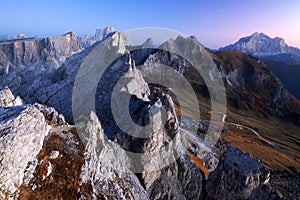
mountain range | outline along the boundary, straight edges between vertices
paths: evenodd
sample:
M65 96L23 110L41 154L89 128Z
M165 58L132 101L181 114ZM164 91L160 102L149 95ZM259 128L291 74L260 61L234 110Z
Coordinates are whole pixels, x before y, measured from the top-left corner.
M108 26L103 29L96 29L94 35L90 34L88 34L82 37L78 37L80 43L83 48L87 48L93 45L94 43L102 40L110 34L116 32L116 31L112 26ZM126 45L131 45L131 43L129 39L125 33L121 33L125 42Z
M263 33L256 32L251 35L240 39L235 43L219 49L219 51L226 50L233 50L241 52L250 55L264 59L272 60L292 64L300 64L300 49L295 47L288 46L282 38L277 37L271 38L267 35Z
M278 37L274 38L271 38L265 34L257 32L249 36L240 39L235 43L219 49L218 51L222 51L227 50L237 51L243 53L256 57L263 61L272 71L275 75L279 77L288 90L292 92L300 100L300 89L299 91L300 83L297 78L300 77L300 49L295 47L290 46L285 43L284 39Z
M300 101L294 97L260 59L236 51L226 50L215 52L206 48L194 37L182 37L172 38L160 44L159 48L152 48L153 42L149 39L139 46L132 46L124 33L119 33L110 26L104 29L97 29L95 34L79 38L73 31L60 36L43 38L17 38L0 42L0 198L41 199L225 199L297 199L300 191L299 133L300 113ZM210 93L206 81L213 81L218 75L224 83L227 101L227 113L220 113L219 121L223 121L225 125L211 124L211 120L214 116L211 112L211 99L219 99L223 94ZM87 61L91 55L96 55L106 61L110 58L107 50L119 56L107 67L95 88L76 85L77 75L89 86L91 79L97 77L104 61L90 66ZM164 158L162 164L156 157L156 151L173 142L180 142L187 139L191 144L182 155L178 155L178 149L174 148L170 156L172 162ZM166 79L175 84L171 89L150 81L158 76L155 66L166 65L175 71L178 76L172 76ZM201 108L201 116L197 115L184 86L175 87L179 77L184 77L191 86L197 97L196 102ZM193 63L176 53L180 51L198 55L200 66L216 66L216 71L209 70L200 76ZM210 134L215 134L218 130L222 133L214 147L207 145L205 138ZM145 132L154 135L148 138L139 138L127 133L137 133L141 127L146 127ZM131 118L138 126L129 125L122 129L114 118L116 115L126 125ZM94 90L95 112L91 111L89 101ZM179 101L173 89L179 91L186 101ZM129 95L128 106L119 104ZM123 111L122 107L129 107L129 116ZM74 119L74 111L79 113L79 119ZM143 153L140 157L128 152ZM80 87L84 93L74 93ZM118 108L115 115L112 110L114 106ZM151 78L144 75L153 71ZM147 164L141 167L137 161ZM78 110L74 102L81 105ZM190 130L197 126L195 133ZM94 54L97 49L102 54ZM115 90L119 91L120 95L114 94ZM138 172L134 171L135 166L139 168ZM117 85L123 77L123 82Z

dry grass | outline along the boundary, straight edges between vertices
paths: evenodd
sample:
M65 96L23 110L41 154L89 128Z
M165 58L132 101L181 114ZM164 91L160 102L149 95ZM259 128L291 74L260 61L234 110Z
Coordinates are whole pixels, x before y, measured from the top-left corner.
M248 130L244 130L225 124L224 129L225 127L228 131L224 137L229 143L245 152L249 153L254 157L260 159L270 170L275 171L275 170L291 172L290 167L293 167L300 171L300 127L293 124L292 123L276 117L268 115L264 115L260 113L247 110L241 110L227 109L227 116L226 121L228 121L247 126L259 131L260 135L272 142L275 143L275 147L271 146L263 141L250 131ZM200 118L205 121L209 122L211 116L207 113L200 113L200 117L196 115L194 109L190 108L183 109L177 102L176 107L176 111L179 115ZM204 107L206 112L210 111L210 104L208 101L199 99L199 105ZM221 114L219 119L221 121Z
M199 158L195 156L188 150L187 151L187 152L190 157L196 166L204 173L205 177L206 181L207 180L209 173L208 167L207 169L203 164L203 161Z

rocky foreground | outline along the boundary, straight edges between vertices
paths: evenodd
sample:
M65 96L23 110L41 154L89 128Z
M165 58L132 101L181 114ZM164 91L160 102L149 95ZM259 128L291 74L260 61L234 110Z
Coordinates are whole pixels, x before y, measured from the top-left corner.
M202 131L207 132L209 124L198 119L184 118L177 116L173 99L166 88L147 83L143 76L154 61L167 62L176 69L184 74L191 74L190 64L186 64L179 57L151 49L129 52L122 38L122 34L117 33L111 34L106 38L83 51L76 37L71 33L57 38L47 39L39 41L25 40L17 44L0 44L3 56L1 62L2 66L0 100L0 199L160 199L294 199L299 198L297 190L284 195L275 187L269 170L258 160L235 148L220 144L215 148L206 145L201 135L195 135L183 153L176 149L172 149L168 157L157 160L157 151L173 143L185 141L189 128L195 123L202 127ZM121 55L105 72L94 91L96 106L95 112L82 107L80 118L74 119L72 113L72 94L77 72L87 56L94 48L111 49ZM140 130L125 126L126 133L114 120L111 106L119 106L117 99L110 101L114 95L113 90L115 85L122 95L131 97L129 103L131 117L136 124L147 127L146 132L153 135L148 138L139 138L125 133L137 134ZM298 106L280 84L272 86L280 91L267 97L278 100L287 99L286 107L281 110L266 107L264 111L284 115L292 107ZM193 38L180 38L168 41L165 45L175 47L183 42L187 44L186 49L197 48L204 61L210 60L208 52ZM201 80L195 83L199 92L207 92ZM239 69L225 74L231 81L235 78L234 74L241 73ZM238 85L232 84L229 89L236 92ZM116 85L121 77L125 78L121 85ZM81 96L78 101L85 102L86 96ZM15 57L9 57L11 48L14 52ZM65 41L72 45L65 48ZM269 77L262 77L262 80L269 80ZM147 63L142 67L137 67L142 63ZM128 122L128 118L120 118ZM184 128L179 126L184 122Z
M122 153L118 144L105 139L104 132L95 114L91 113L86 124L82 128L87 136L86 146L79 137L75 127L67 124L62 116L57 113L53 108L39 104L13 105L9 102L1 102L1 124L0 128L1 134L0 142L1 146L1 198L24 199L177 199L248 199L251 195L252 191L268 183L270 173L259 161L231 147L222 157L216 169L210 174L206 181L203 173L187 154L183 155L170 165L160 170L147 173L135 174L127 170L125 174L123 168L127 165L121 162L132 162L130 158L123 159L126 155L122 155L123 161L118 159L118 154ZM0 93L8 99L15 100L8 88ZM150 141L145 147L152 145L157 146L161 141ZM165 132L175 132L171 128L165 125ZM167 122L171 123L172 118ZM160 138L164 140L169 141L165 138Z

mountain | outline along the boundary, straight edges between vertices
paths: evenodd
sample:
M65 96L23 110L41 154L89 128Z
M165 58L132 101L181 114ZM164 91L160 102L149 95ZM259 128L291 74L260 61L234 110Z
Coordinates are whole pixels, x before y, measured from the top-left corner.
M51 37L45 38L29 38L19 37L19 39L13 40L8 40L0 42L0 68L1 74L6 73L15 68L20 68L29 66L34 64L48 66L57 67L64 62L67 57L73 54L82 50L82 48L74 32L70 32L60 36Z
M250 36L241 38L238 42L219 49L218 51L230 50L237 51L256 57L263 61L269 69L271 69L274 74L279 77L281 81L288 90L300 100L300 92L298 88L300 87L300 83L298 79L300 75L299 71L300 67L300 49L293 47L287 45L282 38L277 37L275 38L271 38L265 34L256 32Z
M252 122L247 126L257 129L257 118L262 113L267 116L259 119L267 120L272 125L274 119L284 122L284 128L289 127L286 131L298 130L289 120L284 121L287 115L293 114L294 118L298 119L300 111L298 100L288 93L278 79L257 59L238 52L226 51L215 53L208 50L193 37L171 39L163 43L159 49L149 47L154 46L150 38L142 46L127 46L122 33L116 32L110 34L83 50L74 32L62 36L39 39L24 39L0 43L0 56L4 70L0 75L0 187L0 198L39 199L182 199L279 199L283 190L286 199L295 199L299 190L298 177L294 176L289 179L276 179L277 168L271 168L272 163L279 164L281 168L291 171L300 169L297 159L293 157L298 147L298 136L293 134L290 141L294 150L283 149L288 145L282 143L288 137L279 124L263 132L264 136L271 132L266 139L274 141L277 146L271 146L263 142L248 130L241 130L240 126L227 123L225 128L210 122L210 99L222 96L217 93L209 93L205 80L213 81L215 71L225 83L225 88L228 99L228 119L233 120L245 117L248 110L255 114L246 116L246 122ZM156 71L156 64L168 65L176 73L167 80L175 84L179 82L177 78L183 76L193 88L199 100L199 104L207 107L201 114L208 118L203 119L181 112L181 107L193 105L186 93L184 85L171 89L150 80L154 78L164 81L163 73ZM232 147L225 139L234 133L239 133L235 138L239 143L241 136L251 138L242 146L257 145L255 149L266 150L257 157ZM218 68L214 71L206 71L203 78L195 69L193 64L175 52L184 52L200 58L196 64ZM218 131L223 132L214 147L207 145L205 137ZM178 106L178 97L173 94L173 89L177 89L189 100ZM269 162L262 156L274 154L276 159ZM181 152L180 144L184 144L186 140L191 144ZM243 114L239 115L231 110L242 110ZM140 138L138 134L145 134L150 137ZM191 113L196 113L195 107L191 107ZM151 76L143 76L148 72L153 72ZM272 137L279 128L280 134ZM96 78L98 84L91 85Z
M0 36L0 41L7 40L8 40L23 39L27 37L23 34L21 33L17 33L19 34L11 35L4 35Z
M222 75L227 95L227 100L231 107L238 109L246 109L253 110L257 112L267 113L278 116L283 117L292 112L296 112L300 115L300 101L288 92L280 81L266 66L266 65L254 57L235 51L229 51L213 52L206 49L200 44L199 44L203 49L209 53L208 57L214 61ZM142 60L141 62L147 62L151 64L158 63L165 65L170 65L190 81L196 93L208 98L210 95L205 83L205 79L199 75L191 64L182 64L190 62L162 50L155 52L148 51L149 57L147 61ZM176 47L177 43L181 42L186 45L189 41L193 41L193 37L186 39L179 37L175 40L169 40L161 46L168 45L171 49ZM142 66L143 63L137 62L137 64ZM141 57L140 53L137 57ZM206 74L209 78L210 74Z
M244 37L235 43L219 49L218 51L227 50L232 50L241 52L250 55L264 59L291 64L300 63L300 49L295 47L288 46L283 39L278 37L272 38L263 33L257 32L249 36Z
M79 40L83 48L87 48L93 45L94 43L102 40L110 34L116 32L116 31L112 26L108 26L103 29L96 29L96 30L94 35L88 34L81 38L80 36L79 39ZM131 43L126 34L124 33L122 33L124 40L126 45L130 45Z
M239 108L245 108L259 112L265 112L275 114L279 116L287 116L290 112L295 111L300 115L300 101L298 100L286 90L284 86L278 78L274 76L270 69L268 69L266 65L255 58L235 51L222 51L220 52L212 53L212 57L223 75L227 91L228 100L232 107Z

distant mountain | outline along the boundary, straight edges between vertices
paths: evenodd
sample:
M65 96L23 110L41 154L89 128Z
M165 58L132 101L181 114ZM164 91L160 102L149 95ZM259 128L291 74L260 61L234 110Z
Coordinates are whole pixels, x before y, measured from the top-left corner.
M278 37L272 38L265 34L257 32L249 36L241 38L238 42L219 49L219 51L226 50L233 50L241 52L250 55L266 60L270 60L278 62L281 62L289 64L300 64L300 49L295 47L290 46L285 43L284 39Z
M17 33L19 34L5 35L0 36L0 41L11 40L19 39L23 39L27 37L23 34L21 33Z
M298 88L300 87L300 82L298 78L300 75L300 49L295 47L288 46L283 39L278 37L274 38L271 38L265 34L257 32L249 36L241 38L238 42L219 49L218 51L230 50L237 51L256 57L263 61L269 69L271 69L274 74L279 77L281 81L289 91L299 99L300 99L300 93Z
M227 90L227 96L229 104L233 107L237 108L254 110L258 112L275 114L279 116L286 117L292 112L294 111L299 113L300 109L300 101L298 100L286 90L280 79L276 77L272 71L266 67L265 63L261 62L260 60L236 51L220 51L222 52L211 53L212 58L220 70L224 78L224 82Z
M70 56L75 53L79 52L83 50L74 32L70 32L61 36L57 36L44 38L25 38L25 36L19 34L18 38L2 41L0 41L0 75L7 74L14 69L36 65L42 68L41 66L48 67L58 68L61 64L65 62L66 58Z
M94 35L88 34L81 38L80 36L79 39L80 43L83 48L87 48L91 46L96 42L103 40L105 38L110 34L116 32L116 31L112 26L108 26L103 29L96 29L96 31ZM121 33L123 37L124 42L125 40L126 45L130 45L131 43L128 38L126 34L125 33Z
M215 52L207 51L210 53L201 59L209 58L213 60L221 73L225 88L226 88L227 100L229 106L237 110L250 110L266 114L270 114L285 118L291 113L295 112L300 118L300 101L298 100L286 90L279 79L267 68L265 64L258 59L236 51L229 51ZM187 61L162 50L158 50L154 52L143 50L144 54L149 54L145 62L142 58L141 53L137 51L133 54L133 58L137 66L144 66L143 60L150 68L156 63L172 66L172 68L182 74L191 84L196 94L202 95L205 98L211 98L204 80L195 70L191 64L182 64L189 62ZM170 47L171 50L184 44L186 49L189 44L190 46L189 51L192 52L194 42L195 38L191 37L187 38L183 38L179 36L176 40L171 39L161 45ZM137 67L143 71L151 70L146 67L142 68ZM201 46L204 52L205 47ZM207 78L211 75L207 74ZM299 121L297 117L295 121Z

